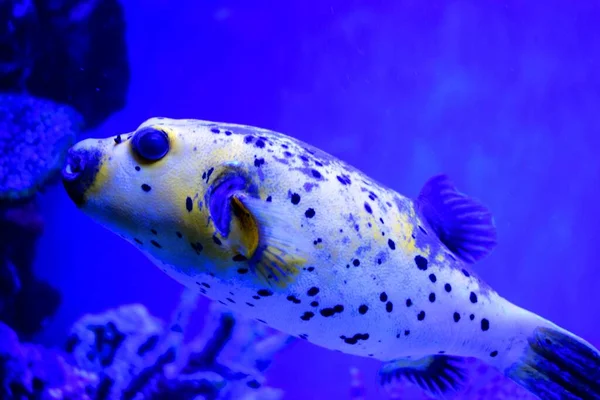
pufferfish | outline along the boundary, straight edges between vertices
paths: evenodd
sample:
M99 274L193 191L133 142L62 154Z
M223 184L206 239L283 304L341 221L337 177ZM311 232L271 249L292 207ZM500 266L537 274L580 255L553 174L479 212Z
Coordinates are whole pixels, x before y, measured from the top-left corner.
M397 379L408 379L435 398L457 395L469 382L463 362L466 357L479 358L542 399L600 399L600 354L591 344L551 322L504 299L473 272L471 266L490 253L498 241L491 212L478 201L458 191L447 175L436 175L426 182L415 199L403 196L333 156L287 135L251 126L187 119L151 118L133 132L103 139L85 139L71 148L62 175L67 194L82 211L141 250L162 271L185 286L273 328L331 350L383 361L378 377L383 386Z

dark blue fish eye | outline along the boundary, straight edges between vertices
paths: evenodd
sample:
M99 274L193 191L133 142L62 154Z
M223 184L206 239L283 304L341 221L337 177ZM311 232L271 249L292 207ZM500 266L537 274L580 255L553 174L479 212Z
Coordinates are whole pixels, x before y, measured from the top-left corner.
M170 146L168 137L166 133L160 130L150 127L146 127L135 133L132 140L132 145L135 152L142 158L149 161L156 161L164 157L168 153Z

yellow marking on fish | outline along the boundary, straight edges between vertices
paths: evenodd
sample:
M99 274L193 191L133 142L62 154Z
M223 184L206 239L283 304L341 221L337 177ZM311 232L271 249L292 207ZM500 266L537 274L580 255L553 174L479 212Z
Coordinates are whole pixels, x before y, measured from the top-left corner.
M445 260L445 255L442 253L440 252L436 255L435 260L435 261L439 263L443 263Z
M246 207L237 197L233 197L232 202L234 217L232 221L233 226L230 234L232 242L238 242L236 247L241 246L241 249L233 249L242 253L246 258L250 258L254 255L259 243L259 232L257 222Z
M409 216L406 212L400 212L398 216L398 220L392 224L392 230L395 236L401 239L398 245L406 254L413 255L417 252L416 240L412 236L414 231L414 227Z

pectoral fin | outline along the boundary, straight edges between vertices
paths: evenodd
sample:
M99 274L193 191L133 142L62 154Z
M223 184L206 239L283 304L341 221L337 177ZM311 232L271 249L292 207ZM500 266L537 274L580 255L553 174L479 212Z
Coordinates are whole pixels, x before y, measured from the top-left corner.
M284 287L298 275L302 266L306 264L309 255L312 248L310 242L296 233L294 226L282 213L281 208L275 203L263 201L250 190L247 181L244 176L233 173L220 180L211 192L208 202L213 221L221 236L225 238L233 254L232 260L239 263L247 263L250 270L264 283L270 286Z
M293 281L307 261L311 249L310 244L306 239L296 234L294 228L285 216L281 215L280 209L276 204L253 197L245 196L239 196L234 199L234 208L238 209L239 217L235 217L235 224L240 233L240 245L241 251L247 251L247 254L242 253L248 260L250 267L265 284L283 287Z

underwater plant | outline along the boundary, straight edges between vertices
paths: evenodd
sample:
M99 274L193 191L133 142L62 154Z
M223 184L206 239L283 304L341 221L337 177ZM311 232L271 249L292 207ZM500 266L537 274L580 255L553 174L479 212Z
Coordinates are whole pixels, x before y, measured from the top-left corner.
M124 34L125 27L122 9L118 1L113 0L97 2L88 0L39 2L8 0L0 3L0 47L2 51L0 68L0 278L0 320L15 330L22 339L30 338L41 329L47 319L54 314L60 303L60 293L47 283L38 279L32 268L37 240L43 232L44 222L37 205L37 194L56 181L57 173L63 164L67 150L76 140L82 130L95 127L124 105L129 79L129 70Z
M202 332L189 343L183 339L190 313L195 309L197 296L185 290L180 303L168 325L149 314L142 304L124 305L97 315L84 315L73 325L64 350L46 349L40 346L20 343L14 332L5 325L0 325L0 398L5 399L132 399L279 400L283 394L282 390L266 386L264 374L276 353L291 343L295 339L271 330L259 322L238 317L217 303L211 304Z

